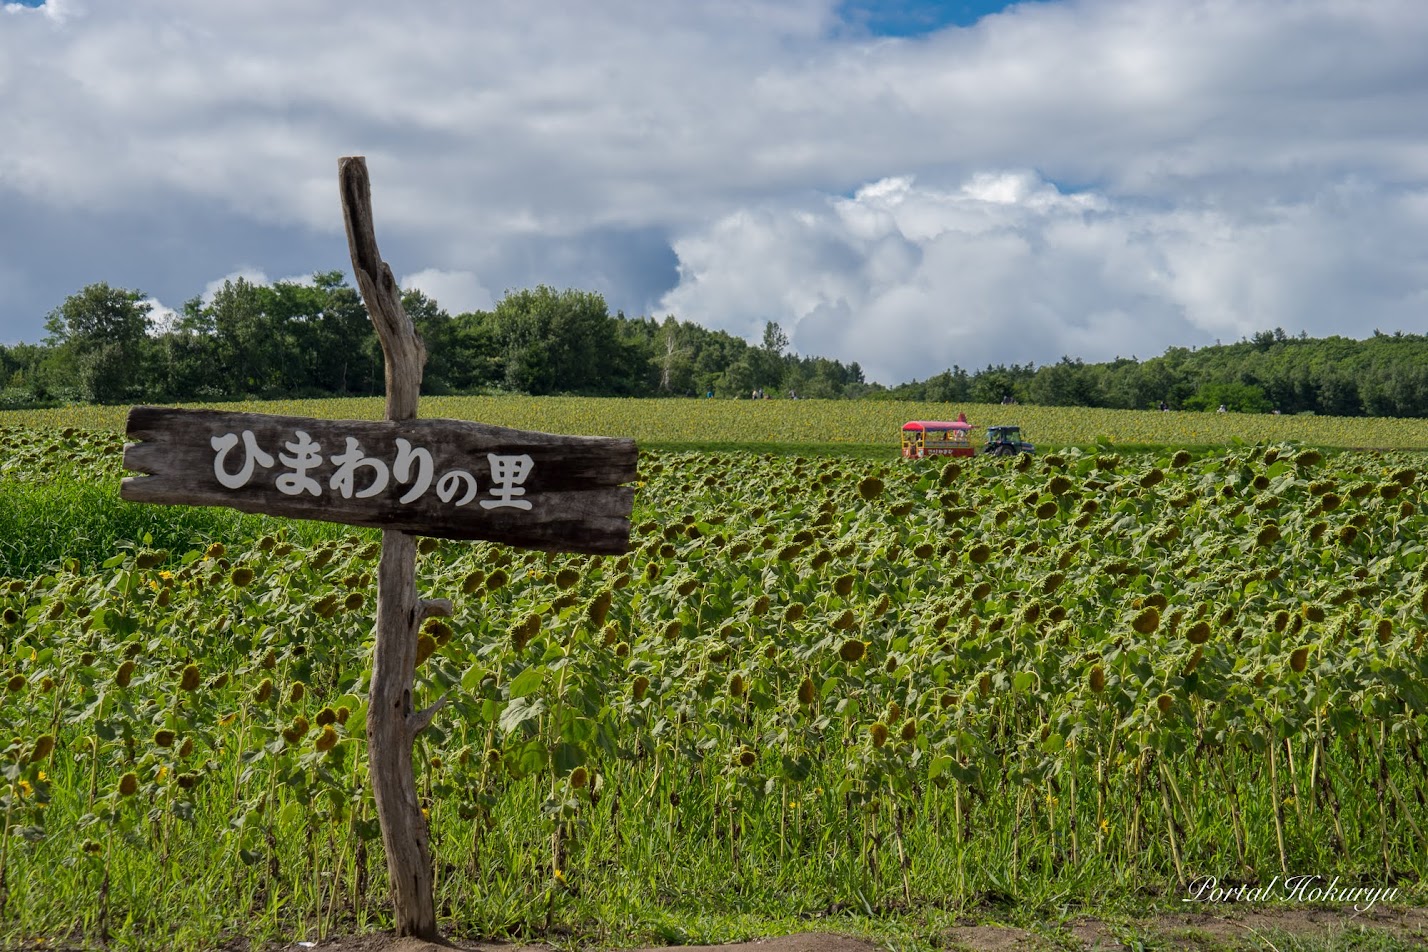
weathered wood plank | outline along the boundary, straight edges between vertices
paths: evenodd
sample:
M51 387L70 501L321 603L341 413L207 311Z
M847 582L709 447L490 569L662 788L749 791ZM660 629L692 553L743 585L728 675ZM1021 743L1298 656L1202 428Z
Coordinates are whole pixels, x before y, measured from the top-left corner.
M527 548L616 554L627 550L633 490L625 485L637 477L637 450L633 440L544 434L455 420L351 421L139 406L131 410L126 434L139 442L126 446L124 460L127 469L150 475L126 478L120 488L123 499L152 503L225 506L247 512L337 522L458 539L484 539Z

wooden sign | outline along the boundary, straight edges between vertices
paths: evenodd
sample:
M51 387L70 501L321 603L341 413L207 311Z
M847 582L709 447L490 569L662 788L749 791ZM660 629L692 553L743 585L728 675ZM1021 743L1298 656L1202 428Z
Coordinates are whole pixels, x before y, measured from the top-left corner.
M619 555L627 550L634 488L624 485L636 479L637 451L634 440L545 434L454 420L340 421L258 414L139 406L131 409L126 434L136 442L125 446L125 468L150 475L124 478L120 493L125 500L151 503L225 506L247 512L328 521L458 539L482 539L533 549Z

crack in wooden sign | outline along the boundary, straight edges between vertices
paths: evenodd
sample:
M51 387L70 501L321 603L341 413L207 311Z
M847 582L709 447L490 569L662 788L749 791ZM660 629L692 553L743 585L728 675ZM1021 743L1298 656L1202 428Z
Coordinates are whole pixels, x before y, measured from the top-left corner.
M458 539L483 539L532 549L610 554L627 552L633 489L626 485L636 478L637 448L630 439L554 435L454 420L340 421L272 415L140 406L131 409L126 432L125 468L150 475L126 478L121 485L122 499L148 503L225 506L248 512L343 523Z

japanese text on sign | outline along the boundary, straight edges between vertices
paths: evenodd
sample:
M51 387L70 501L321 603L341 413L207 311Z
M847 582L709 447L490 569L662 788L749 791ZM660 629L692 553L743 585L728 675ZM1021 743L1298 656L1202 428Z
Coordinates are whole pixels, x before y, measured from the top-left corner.
M427 492L435 480L435 493L441 501L459 507L468 505L480 494L476 477L464 469L451 469L436 479L432 452L403 438L395 438L396 454L390 465L383 459L365 454L358 439L346 436L344 449L326 459L336 468L327 485L345 499L373 497L385 491L392 480L409 487L398 501L409 505ZM258 466L271 470L275 464L274 456L260 447L252 430L244 430L240 436L231 432L210 439L215 454L213 469L217 481L227 489L238 489L248 484ZM304 430L296 429L293 440L285 442L275 461L286 468L275 480L277 491L292 496L307 494L321 497L322 485L309 473L323 464L322 446ZM478 502L483 509L512 508L530 511L532 502L521 498L527 492L522 485L535 464L528 454L510 456L488 453L491 481L487 498ZM227 458L242 443L241 466ZM367 472L359 479L359 470Z

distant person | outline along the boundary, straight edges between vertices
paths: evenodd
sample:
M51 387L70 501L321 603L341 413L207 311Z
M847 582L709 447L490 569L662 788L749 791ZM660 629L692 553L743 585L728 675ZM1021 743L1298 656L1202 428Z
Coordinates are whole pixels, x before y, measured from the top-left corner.
M1169 408L1168 404L1162 400L1159 404L1159 410L1162 412L1168 412Z
M1222 403L1219 406L1216 413L1223 414L1227 413L1227 409L1226 405Z

